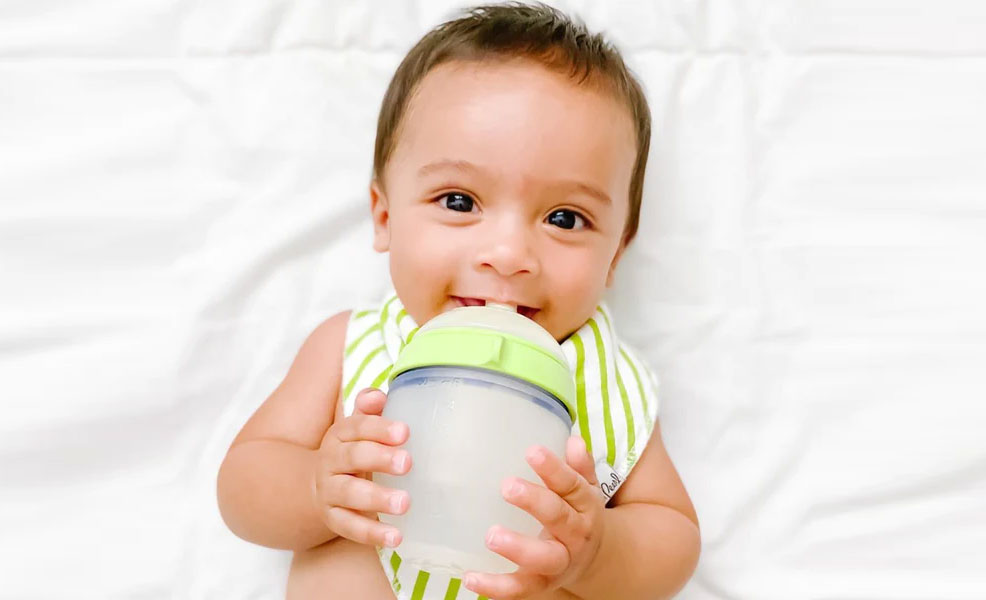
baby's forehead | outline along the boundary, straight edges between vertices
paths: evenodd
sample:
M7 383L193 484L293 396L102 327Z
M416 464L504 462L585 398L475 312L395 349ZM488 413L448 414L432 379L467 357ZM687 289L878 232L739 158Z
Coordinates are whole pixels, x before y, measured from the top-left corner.
M606 99L597 108L608 111L616 107L631 120L633 116L631 108L611 78L601 73L581 73L567 66L553 66L529 57L517 56L497 56L476 60L450 60L436 65L423 75L408 100L407 112L423 102L433 102L438 99L429 94L422 94L422 90L437 87L444 91L453 86L461 92L466 90L463 86L487 84L499 81L511 86L534 82L553 85L542 85L556 96L581 96L590 95Z
M595 153L604 163L613 152L632 163L635 157L635 128L629 109L611 93L528 61L490 63L454 62L437 67L425 77L411 99L402 122L397 143L418 153L438 152L443 159L469 159L470 154L483 150L485 154L506 154L503 159L515 158L529 154L552 154L559 162L578 154Z

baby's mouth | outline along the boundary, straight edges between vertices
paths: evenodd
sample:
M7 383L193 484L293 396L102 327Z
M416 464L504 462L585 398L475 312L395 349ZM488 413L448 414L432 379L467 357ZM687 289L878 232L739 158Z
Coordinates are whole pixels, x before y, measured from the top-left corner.
M480 298L469 298L465 297L451 296L452 299L460 306L484 306L487 304L487 300ZM540 309L512 303L498 303L501 304L508 304L516 307L517 312L526 317L533 320L535 315L540 311Z

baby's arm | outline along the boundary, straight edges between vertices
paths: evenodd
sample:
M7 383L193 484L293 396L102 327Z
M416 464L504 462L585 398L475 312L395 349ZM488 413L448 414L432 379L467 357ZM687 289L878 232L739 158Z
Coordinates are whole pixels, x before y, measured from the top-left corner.
M342 353L349 313L336 314L316 328L303 344L284 380L247 422L234 440L219 471L217 493L221 513L228 527L239 537L255 543L275 548L302 549L317 545L334 537L318 513L312 499L312 480L320 441L333 422L342 374Z
M659 423L655 427L647 446L625 482L611 501L611 507L604 511L604 535L595 560L582 578L566 589L583 598L669 598L687 582L696 566L700 550L700 539L697 516L683 484L666 451L661 438Z
M396 448L407 440L408 426L380 417L386 398L379 390L362 390L357 396L354 414L343 418L338 401L344 340L348 321L348 312L327 320L310 335L282 383L249 420L231 445L218 476L218 497L221 514L232 531L244 539L267 546L297 550L311 548L340 535L358 543L393 546L400 544L400 531L377 520L377 513L403 514L409 506L408 493L385 488L370 481L369 473L382 472L401 476L411 467L408 451Z

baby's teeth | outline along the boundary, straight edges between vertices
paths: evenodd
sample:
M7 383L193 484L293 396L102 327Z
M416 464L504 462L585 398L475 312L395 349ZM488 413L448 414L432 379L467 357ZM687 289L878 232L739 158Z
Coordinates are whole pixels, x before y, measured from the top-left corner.
M490 307L497 308L503 310L508 310L512 312L517 312L517 306L509 304L503 304L491 302L487 302L487 306Z

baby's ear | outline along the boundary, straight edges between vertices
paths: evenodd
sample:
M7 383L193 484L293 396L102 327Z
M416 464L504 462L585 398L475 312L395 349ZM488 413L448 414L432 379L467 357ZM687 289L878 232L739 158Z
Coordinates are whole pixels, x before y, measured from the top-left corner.
M388 252L390 242L389 219L389 206L388 201L380 183L375 179L371 182L370 191L371 216L373 221L374 233L373 248L378 252Z

